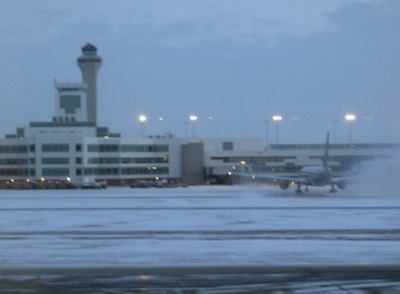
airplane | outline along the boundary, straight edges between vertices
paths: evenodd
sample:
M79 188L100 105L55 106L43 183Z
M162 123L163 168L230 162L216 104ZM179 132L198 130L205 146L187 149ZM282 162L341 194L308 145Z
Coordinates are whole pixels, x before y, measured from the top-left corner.
M332 171L328 165L328 161L329 141L329 131L327 134L324 157L322 159L322 165L318 166L309 166L303 167L297 177L283 177L270 175L260 174L250 175L252 174L235 173L231 173L231 175L241 178L249 178L254 180L256 179L268 182L274 181L279 183L280 188L284 190L288 189L291 184L297 185L296 193L302 193L303 191L301 187L305 185L305 191L308 192L308 186L316 186L321 187L330 185L331 187L330 192L333 193L337 192L336 187L340 189L345 189L347 186L347 182L345 178L333 178Z

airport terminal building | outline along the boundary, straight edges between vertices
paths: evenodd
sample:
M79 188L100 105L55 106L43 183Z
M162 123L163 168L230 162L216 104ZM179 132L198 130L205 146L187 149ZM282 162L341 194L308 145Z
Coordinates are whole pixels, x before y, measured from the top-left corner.
M0 140L0 181L20 181L44 179L52 180L69 178L75 182L80 182L85 178L107 180L110 185L124 185L140 179L162 179L186 184L229 183L228 172L236 165L252 166L253 171L286 174L296 173L302 166L320 164L324 151L324 145L313 144L291 145L271 145L266 148L262 139L249 139L245 138L221 139L177 138L171 135L145 138L122 138L118 133L111 133L107 127L99 127L97 121L97 108L96 77L102 61L97 54L97 48L89 43L82 48L82 55L77 60L83 76L83 83L55 83L55 102L54 115L49 122L31 122L27 128L18 128L15 134L9 134ZM400 150L400 144L332 144L330 150L330 165L335 173L342 173L348 171L366 161L379 157L391 157Z

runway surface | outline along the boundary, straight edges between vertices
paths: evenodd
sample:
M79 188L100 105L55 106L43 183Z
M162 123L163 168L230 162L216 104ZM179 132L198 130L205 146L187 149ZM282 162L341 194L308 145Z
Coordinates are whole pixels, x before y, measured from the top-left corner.
M2 225L0 231L0 292L43 293L65 292L108 293L111 288L116 293L351 293L400 293L398 266L400 262L400 198L394 193L352 188L336 194L330 194L327 189L316 189L300 196L288 191L267 187L230 186L226 187L197 187L166 189L146 189L112 188L105 191L0 191L0 218Z

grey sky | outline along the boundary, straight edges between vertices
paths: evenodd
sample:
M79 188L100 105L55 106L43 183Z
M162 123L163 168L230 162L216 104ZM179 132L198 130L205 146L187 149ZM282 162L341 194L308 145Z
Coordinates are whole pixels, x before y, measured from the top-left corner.
M18 127L27 126L30 121L50 121L53 114L54 79L63 82L81 82L81 74L75 60L81 53L80 49L87 41L94 44L103 60L98 79L98 123L126 137L140 136L137 117L141 112L149 116L145 133L156 135L170 131L178 136L185 136L185 122L190 114L197 114L196 133L201 137L259 137L265 139L266 128L264 122L275 114L284 116L280 124L280 143L322 143L327 130L333 132L333 120L337 118L337 143L347 143L349 127L344 118L345 112L353 112L358 116L353 125L353 142L400 142L400 12L400 0L349 0L259 1L254 0L144 1L124 1L88 0L84 1L20 0L1 0L0 5L0 114L0 134L11 133ZM275 143L276 125L269 123L269 142Z

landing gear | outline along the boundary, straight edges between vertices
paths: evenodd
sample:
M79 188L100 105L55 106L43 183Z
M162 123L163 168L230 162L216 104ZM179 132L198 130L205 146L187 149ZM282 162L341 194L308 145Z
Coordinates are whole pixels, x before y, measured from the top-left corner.
M301 190L301 185L299 182L297 185L297 189L294 191L299 194L303 193L302 188ZM306 185L304 192L305 190L305 192L309 192L308 186Z
M331 185L330 193L336 193L337 191L337 189L336 189L334 184Z

